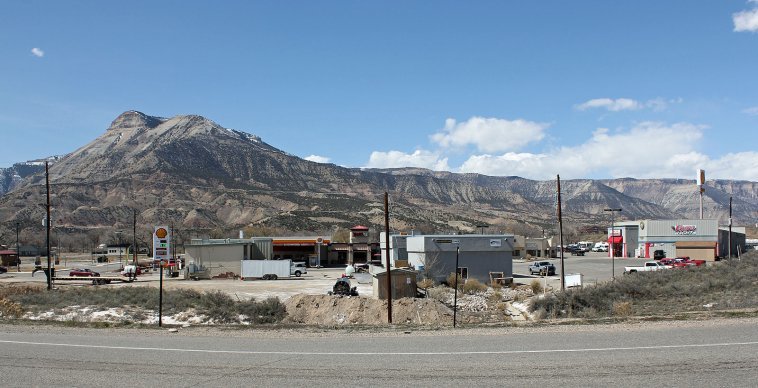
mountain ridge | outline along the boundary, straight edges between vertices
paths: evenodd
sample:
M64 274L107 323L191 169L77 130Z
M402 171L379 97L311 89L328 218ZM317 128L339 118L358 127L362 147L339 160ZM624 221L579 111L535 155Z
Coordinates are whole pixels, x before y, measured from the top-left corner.
M497 229L533 233L540 229L555 230L556 181L536 181L514 176L504 177L432 171L418 168L384 169L361 169L311 162L289 154L262 141L260 137L241 131L225 128L211 120L197 115L183 115L167 118L151 116L135 111L127 111L117 117L103 133L92 141L53 163L50 168L58 225L73 234L85 234L92 230L125 228L137 210L142 224L172 223L199 236L214 230L228 231L245 227L276 228L281 231L327 233L359 223L377 227L383 224L382 194L390 192L393 229L402 230L473 232L482 223ZM605 180L579 179L561 180L564 220L570 225L606 225L609 217L602 210L607 207L622 207L621 219L695 218L697 198L693 181L672 179L646 180L625 178ZM0 220L5 227L19 219L31 230L35 229L44 209L26 204L43 202L44 175L38 172L16 180L13 189L0 197ZM725 220L725 201L732 195L739 222L755 223L758 212L755 181L709 181L706 193L706 217Z

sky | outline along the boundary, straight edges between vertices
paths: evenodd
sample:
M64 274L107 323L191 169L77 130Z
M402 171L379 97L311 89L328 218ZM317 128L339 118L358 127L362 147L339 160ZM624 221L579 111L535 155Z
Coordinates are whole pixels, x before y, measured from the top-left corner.
M204 116L224 127L245 131L288 153L321 163L370 168L419 167L435 170L537 179L612 178L696 178L696 169L705 169L707 179L758 180L758 0L504 1L46 1L0 1L0 166L71 152L100 136L118 115L132 109L163 118L190 113Z

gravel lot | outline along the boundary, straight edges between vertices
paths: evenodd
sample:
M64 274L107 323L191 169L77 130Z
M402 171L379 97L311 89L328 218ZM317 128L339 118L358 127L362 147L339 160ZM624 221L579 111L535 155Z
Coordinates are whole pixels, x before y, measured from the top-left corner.
M258 300L270 297L277 297L283 301L296 294L302 294L321 295L331 291L335 282L345 271L341 268L309 268L308 273L301 276L287 279L271 280L249 280L217 279L193 281L180 278L174 278L164 277L164 289L191 288L202 291L219 290L236 296L241 299L247 299L254 298ZM120 267L119 263L101 264L94 264L87 258L62 260L60 265L56 266L56 271L67 275L69 270L73 268L88 268L101 273L102 276L117 275ZM5 282L9 283L26 282L43 284L47 281L43 272L32 273L34 265L28 264L21 267L21 272L15 272L15 268L11 268L8 273L0 275L0 283ZM130 283L112 283L106 287L113 287L147 286L159 287L160 281L160 276L158 272L151 272L140 276L137 281ZM366 274L358 274L351 281L352 285L357 287L359 295L369 297L373 295L371 277ZM82 282L56 283L56 287L73 287L92 286L84 277Z
M195 281L164 277L164 288L192 288L203 291L220 290L236 296L241 299L278 297L283 301L296 294L307 294L316 295L325 294L332 289L336 279L345 271L341 268L309 268L308 273L299 278L272 280L253 280L245 281L226 279L216 279ZM606 253L590 252L585 256L573 256L568 254L563 257L566 274L582 273L584 285L605 281L611 278L611 270L614 265L616 276L623 276L624 266L639 265L648 259L616 258L615 265ZM529 284L535 279L546 280L548 286L554 289L560 288L560 259L552 258L547 260L554 264L558 270L557 276L543 277L529 274L528 267L531 261L513 260L514 279L518 283ZM92 263L88 255L84 257L63 259L56 269L65 273L72 268L90 268L104 275L118 274L120 263L98 264ZM7 274L0 275L0 282L31 282L46 283L44 273L31 274L33 267L25 257L21 272L15 272L12 267ZM351 281L353 286L357 286L360 296L372 297L373 293L370 275L359 274ZM139 280L132 284L114 283L108 287L137 286L159 286L159 273L153 272L139 276ZM60 287L71 287L71 284L60 282ZM76 286L88 285L85 281Z

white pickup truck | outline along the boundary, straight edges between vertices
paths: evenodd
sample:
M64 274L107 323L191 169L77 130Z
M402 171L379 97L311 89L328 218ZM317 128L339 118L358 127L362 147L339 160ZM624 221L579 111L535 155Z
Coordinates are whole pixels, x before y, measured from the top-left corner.
M663 270L672 268L672 266L665 265L659 262L655 261L646 261L643 266L628 266L624 267L625 269L625 273L644 272Z

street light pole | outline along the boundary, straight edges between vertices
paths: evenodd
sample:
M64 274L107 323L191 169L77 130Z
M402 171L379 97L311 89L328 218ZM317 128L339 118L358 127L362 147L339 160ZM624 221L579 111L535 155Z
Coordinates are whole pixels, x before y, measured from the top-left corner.
M612 259L612 279L615 280L615 251L614 247L615 227L615 220L614 216L615 212L620 212L623 210L620 208L607 208L603 211L611 212L611 216L612 220L611 230L609 234L611 242L610 247Z
M455 270L455 274L454 289L455 287L454 296L454 307L453 326L455 329L457 320L457 303L458 287L458 283L459 251L459 246L456 246L456 253Z

